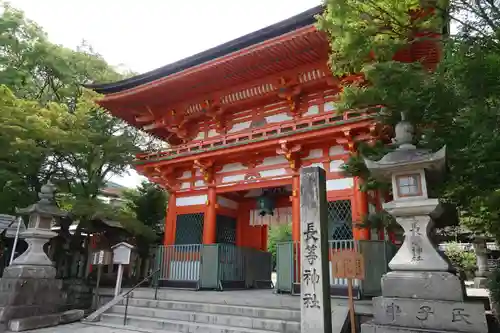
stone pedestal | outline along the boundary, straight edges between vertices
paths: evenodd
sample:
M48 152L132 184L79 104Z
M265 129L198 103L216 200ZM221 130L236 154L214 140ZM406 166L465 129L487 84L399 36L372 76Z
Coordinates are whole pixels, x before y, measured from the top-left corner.
M487 284L487 278L489 274L488 261L487 253L486 238L480 236L476 236L473 244L476 257L477 261L477 269L475 273L474 284L474 288L485 288Z
M440 255L429 239L428 232L432 227L432 219L427 215L439 203L434 199L422 199L399 206L395 201L385 205L386 209L395 216L397 221L405 229L405 240L399 251L389 265L394 271L388 273L381 279L382 297L373 298L374 321L360 325L362 333L414 332L451 332L474 333L487 333L488 331L483 303L465 302L465 286L458 276L450 272L449 259Z
M46 326L52 322L48 315L57 313L65 302L65 297L62 291L62 281L55 279L56 271L51 260L47 256L43 249L44 244L57 234L49 230L54 217L63 217L67 214L60 211L55 203L54 186L49 182L41 188L39 195L40 201L28 207L17 210L18 214L29 215L28 229L20 235L28 242L28 249L12 262L11 266L6 268L0 281L0 331L13 319L40 317L39 321L42 326ZM47 323L42 323L46 319Z
M5 324L14 319L51 314L58 312L61 305L65 303L62 291L62 281L54 279L24 278L2 278L0 281L0 322Z
M27 230L24 234L29 245L28 250L14 261L11 266L7 267L4 272L3 276L0 280L0 325L6 325L10 320L15 319L52 314L58 312L61 305L65 303L62 288L62 281L55 279L56 274L56 270L43 251L43 245L54 233L44 230L35 230Z
M413 332L447 332L488 333L484 304L465 302L465 286L458 276L450 272L451 268L448 258L440 254L430 240L428 235L433 226L433 222L429 215L438 204L438 200L425 198L402 202L393 201L384 205L385 209L394 216L405 231L405 239L400 249L388 266L395 271L387 273L381 280L382 297L373 298L374 316L373 321L361 325L362 333Z

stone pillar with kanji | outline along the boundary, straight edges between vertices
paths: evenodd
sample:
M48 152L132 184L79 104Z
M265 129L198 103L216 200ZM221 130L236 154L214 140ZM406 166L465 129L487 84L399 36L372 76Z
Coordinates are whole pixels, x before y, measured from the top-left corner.
M413 127L402 114L402 120L395 127L396 136L394 142L397 148L378 161L365 159L365 163L372 175L380 180L392 182L394 200L383 205L384 209L393 216L404 231L405 239L400 249L389 264L391 271L382 277L382 296L373 298L374 320L362 325L362 333L421 332L445 332L488 333L484 304L466 301L464 284L453 270L448 259L436 249L429 236L433 228L433 212L439 209L439 199L429 197L427 185L439 181L445 169L446 160L445 147L436 152L417 148L414 144Z
M330 279L328 257L328 231L326 189L326 178L325 171L318 167L309 167L300 170L300 225L301 237L300 241L301 247L301 329L301 333L332 333L332 319L330 297Z

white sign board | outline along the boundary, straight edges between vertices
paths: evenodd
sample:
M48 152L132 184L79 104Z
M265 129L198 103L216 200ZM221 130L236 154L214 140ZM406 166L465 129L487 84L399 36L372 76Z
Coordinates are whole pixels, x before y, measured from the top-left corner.
M131 258L132 249L135 248L131 245L123 242L112 247L113 251L113 263L116 264L126 265L130 264Z

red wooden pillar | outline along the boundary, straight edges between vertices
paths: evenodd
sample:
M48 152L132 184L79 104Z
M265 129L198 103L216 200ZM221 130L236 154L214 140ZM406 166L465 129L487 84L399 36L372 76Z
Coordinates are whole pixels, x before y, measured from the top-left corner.
M263 251L267 251L268 241L268 227L267 225L263 225L262 227L261 225L261 244L260 249Z
M247 243L243 235L247 235L250 217L250 213L249 206L245 203L240 203L238 208L238 212L236 230L237 235L236 236L236 245L239 246L247 246Z
M176 223L176 193L171 191L169 198L166 215L165 222L164 246L170 245L174 245L175 241Z
M300 176L297 172L292 175L292 199L291 197L292 205L292 239L295 243L300 241Z
M203 238L203 244L214 244L216 241L216 208L217 202L216 189L214 185L209 185L208 190L208 198L205 213L204 219Z
M361 181L358 177L354 177L354 196L352 212L353 214L353 238L356 240L371 240L371 232L369 228L365 228L357 225L362 222L364 218L368 213L368 206L367 193L360 191L359 186Z

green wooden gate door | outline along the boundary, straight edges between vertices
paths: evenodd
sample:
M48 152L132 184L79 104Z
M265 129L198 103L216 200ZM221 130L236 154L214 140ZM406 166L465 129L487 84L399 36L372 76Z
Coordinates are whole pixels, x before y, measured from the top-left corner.
M209 245L203 245L201 251L200 284L200 288L205 289L217 289L219 280L219 248L218 244L213 244Z
M276 288L278 292L282 292L291 293L293 285L293 242L277 244L276 253L276 262L277 282Z

